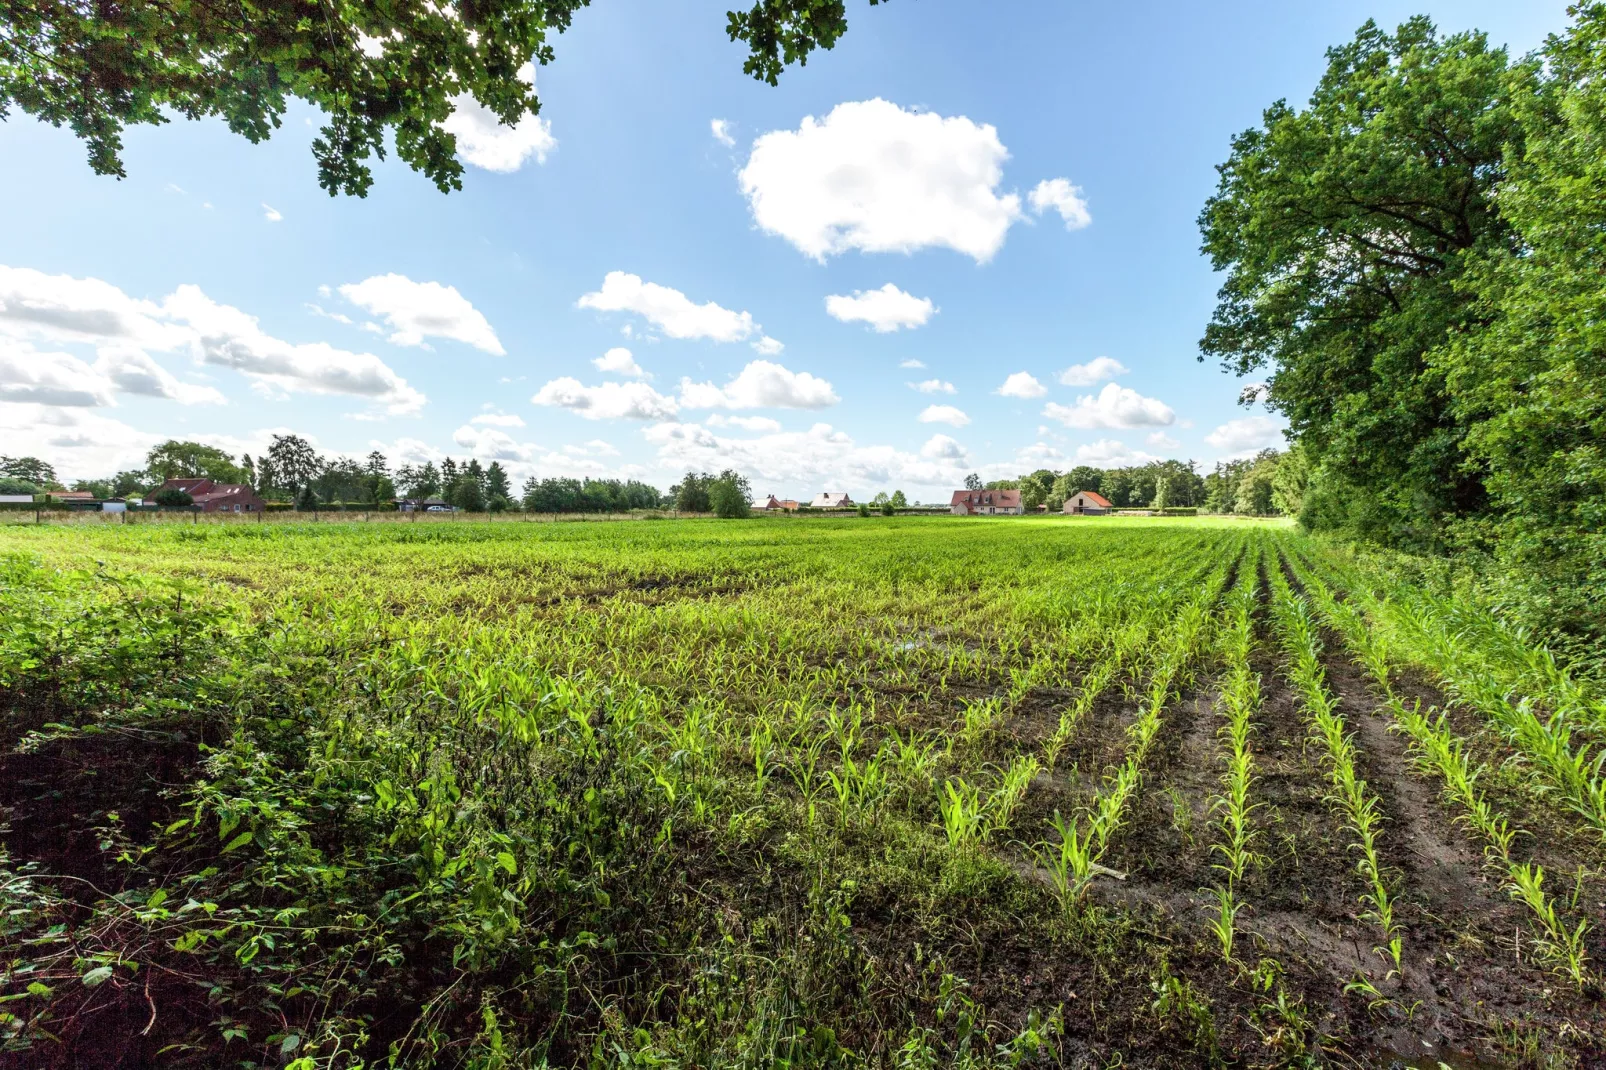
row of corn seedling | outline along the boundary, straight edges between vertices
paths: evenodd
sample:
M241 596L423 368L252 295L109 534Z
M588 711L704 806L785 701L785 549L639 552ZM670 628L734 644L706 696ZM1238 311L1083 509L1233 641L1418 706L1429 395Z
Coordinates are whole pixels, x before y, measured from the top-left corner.
M1481 714L1534 771L1546 789L1602 837L1606 839L1606 777L1602 777L1606 748L1590 744L1588 726L1578 724L1578 704L1590 701L1580 686L1570 689L1577 701L1554 701L1547 695L1542 701L1533 690L1523 694L1523 670L1505 668L1480 645L1475 634L1457 628L1430 598L1401 587L1389 598L1377 598L1357 582L1344 583L1352 598L1361 602L1374 623L1387 625L1392 642L1428 671L1454 701Z
M1210 800L1209 806L1216 819L1217 838L1210 851L1220 859L1213 866L1222 876L1216 888L1217 912L1211 926L1226 960L1232 957L1238 910L1237 888L1256 859L1252 846L1256 836L1250 817L1258 805L1249 800L1255 779L1255 760L1250 745L1252 719L1260 704L1259 677L1251 671L1249 661L1254 646L1253 619L1257 581L1252 566L1229 597L1227 624L1219 640L1225 668L1220 685L1219 701L1224 721L1217 734L1222 742L1225 769L1220 779L1221 792ZM1250 566L1260 558L1255 554Z
M1377 843L1383 819L1378 797L1370 791L1356 768L1357 751L1335 696L1327 689L1316 625L1305 599L1291 592L1280 566L1272 568L1273 609L1288 665L1288 677L1298 695L1314 737L1323 745L1325 772L1333 790L1330 799L1345 821L1361 857L1356 867L1368 885L1360 900L1367 908L1361 917L1375 923L1383 932L1386 944L1375 949L1400 969L1403 939L1394 911L1394 899L1383 873Z
M1588 979L1585 937L1590 928L1584 919L1572 924L1565 920L1555 898L1545 891L1543 866L1515 859L1511 853L1516 831L1481 791L1477 783L1485 768L1472 762L1463 740L1453 732L1444 713L1424 712L1418 702L1407 706L1394 688L1386 640L1370 628L1364 615L1351 603L1339 602L1322 580L1302 570L1301 578L1326 623L1338 634L1381 691L1392 718L1409 739L1412 764L1421 775L1438 777L1446 797L1459 809L1461 822L1476 832L1484 842L1486 863L1497 875L1505 892L1528 907L1534 919L1533 937L1538 959L1582 987Z

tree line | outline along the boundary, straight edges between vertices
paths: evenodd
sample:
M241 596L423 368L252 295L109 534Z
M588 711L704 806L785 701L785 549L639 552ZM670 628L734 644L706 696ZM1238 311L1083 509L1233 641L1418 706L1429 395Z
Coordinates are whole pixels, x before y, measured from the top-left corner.
M1606 634L1606 392L1606 252L1606 4L1576 5L1572 23L1535 54L1514 58L1475 31L1442 37L1427 18L1412 18L1391 34L1368 22L1349 43L1329 50L1327 70L1304 108L1278 101L1265 111L1262 124L1234 138L1215 193L1199 218L1205 251L1225 278L1201 351L1235 373L1264 376L1266 403L1286 415L1309 472L1298 515L1306 525L1413 551L1445 553L1532 624L1562 628L1587 642Z
M966 489L1020 489L1023 508L1030 511L1046 504L1050 511L1058 510L1066 500L1081 491L1097 492L1117 508L1169 509L1192 508L1211 513L1235 513L1258 516L1297 515L1301 510L1308 479L1308 466L1299 447L1284 452L1268 448L1249 458L1218 462L1210 473L1200 475L1195 461L1157 460L1140 465L1108 468L1081 465L1062 472L1043 468L1016 478L984 482L977 473L966 477Z
M401 498L440 503L470 512L604 513L637 510L669 510L745 518L750 512L751 484L742 474L728 469L716 474L690 471L666 493L640 480L530 476L515 495L507 472L497 460L483 466L476 458L461 462L450 458L392 469L386 455L376 450L360 458L321 455L302 435L273 435L266 453L235 456L216 447L192 441L169 440L149 450L143 468L121 471L107 478L77 480L70 489L88 491L101 499L151 495L169 479L208 478L215 482L250 485L265 501L288 503L303 511L338 505L384 506ZM35 457L0 457L0 493L33 494L64 489L51 465ZM168 490L169 499L158 504L189 505L188 497Z

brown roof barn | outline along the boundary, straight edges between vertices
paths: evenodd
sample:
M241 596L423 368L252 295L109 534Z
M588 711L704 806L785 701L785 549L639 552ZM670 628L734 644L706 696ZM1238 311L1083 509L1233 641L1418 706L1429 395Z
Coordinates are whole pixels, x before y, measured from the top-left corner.
M1096 492L1092 491L1078 491L1065 500L1063 512L1067 514L1073 514L1094 515L1106 512L1113 507L1111 502Z
M176 489L189 494L195 507L204 512L261 512L264 508L264 502L248 484L221 484L205 478L187 478L183 479L169 479L145 497L152 499L163 490Z

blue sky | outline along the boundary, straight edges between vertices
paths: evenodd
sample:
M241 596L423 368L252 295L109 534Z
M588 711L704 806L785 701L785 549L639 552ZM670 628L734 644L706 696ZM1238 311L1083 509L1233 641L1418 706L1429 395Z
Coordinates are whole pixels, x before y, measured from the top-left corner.
M1521 54L1565 25L1564 1L1094 5L1059 2L849 1L849 35L771 88L741 75L742 50L724 38L724 5L597 0L556 43L557 61L537 73L545 124L474 141L462 191L447 196L399 163L382 164L367 199L331 198L319 190L309 148L317 116L298 105L272 140L253 146L214 121L129 130L123 182L92 175L75 138L15 113L0 128L0 198L9 206L0 255L0 453L43 455L71 479L133 466L154 441L182 436L260 454L272 432L299 431L329 454L385 451L395 463L450 456L500 460L515 475L630 475L667 487L685 469L741 468L758 491L802 498L827 488L939 498L969 470L997 479L1027 470L1180 456L1202 464L1279 441L1275 419L1237 404L1241 383L1194 357L1219 284L1200 254L1196 220L1232 137L1278 97L1304 101L1324 66L1323 53L1371 17L1387 25L1424 11L1446 32L1476 27Z

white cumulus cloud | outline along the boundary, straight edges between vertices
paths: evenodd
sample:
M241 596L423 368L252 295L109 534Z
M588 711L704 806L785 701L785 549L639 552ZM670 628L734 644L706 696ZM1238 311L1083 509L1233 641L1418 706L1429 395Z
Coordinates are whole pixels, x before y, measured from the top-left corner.
M948 405L932 405L921 411L917 418L922 423L947 423L956 427L962 427L970 424L970 419L966 413L954 406Z
M640 276L619 271L611 271L606 275L600 290L583 294L578 303L578 307L607 312L625 311L638 314L669 337L679 339L708 339L720 342L743 341L760 329L748 312L734 312L711 301L700 305L693 302L681 291L643 280Z
M384 320L392 332L387 339L395 345L424 346L426 337L439 337L460 341L492 354L505 356L505 351L489 322L455 287L434 282L416 282L403 275L391 273L338 287L340 294L354 305Z
M1162 431L1157 431L1146 437L1146 444L1156 449L1169 450L1173 451L1182 447L1179 441Z
M1160 458L1143 451L1131 449L1118 440L1108 439L1099 439L1092 443L1084 444L1077 447L1075 458L1078 463L1101 468L1119 467L1145 464Z
M622 347L609 348L601 357L593 359L592 364L602 372L640 379L649 379L653 377L639 366L629 349Z
M856 494L893 486L943 488L958 485L965 471L951 458L930 458L883 445L858 445L851 436L822 422L802 431L777 431L753 438L725 437L702 425L665 422L646 427L642 432L648 443L656 447L659 463L668 471L682 472L690 469L716 471L729 467L762 480L799 498L825 488L848 488Z
M198 363L233 368L273 394L297 392L354 396L380 404L393 414L417 412L426 398L375 355L342 350L321 342L296 344L263 332L256 318L232 306L219 304L194 285L181 285L160 304L133 298L102 280L47 275L28 269L0 267L0 334L95 346L101 357L96 371L118 390L170 398L183 402L214 402L221 399L215 389L180 383L139 351L188 351Z
M996 392L1000 396L1027 399L1038 397L1047 392L1047 388L1038 380L1028 372L1022 371L1010 374Z
M903 369L924 369L926 366L924 362L918 359L910 358L900 362L899 367Z
M806 372L793 372L781 365L765 360L759 360L748 363L737 376L721 387L710 382L698 383L683 378L680 387L680 405L689 408L745 409L771 407L809 409L820 409L835 404L840 400L830 382Z
M785 348L784 344L768 335L764 335L752 343L752 348L762 355L771 356L780 354Z
M891 333L903 328L914 328L924 325L936 310L930 298L917 298L889 282L880 288L866 291L856 291L851 295L830 295L825 298L825 306L829 315L842 322L864 322L878 333Z
M282 213L264 202L262 204L265 220L271 222L280 222L283 218Z
M534 404L565 408L585 418L594 420L611 419L663 420L677 415L678 406L674 399L660 394L646 383L606 381L596 386L585 386L572 377L564 377L547 382L531 399Z
M710 121L710 128L713 138L721 144L727 147L734 147L736 143L730 132L731 124L725 119L715 118Z
M1059 374L1058 380L1061 384L1071 386L1090 386L1129 373L1129 369L1120 362L1107 356L1099 356L1086 363L1069 366Z
M180 381L141 349L107 346L98 350L98 358L94 365L95 371L104 376L120 392L177 401L182 404L225 404L227 399L214 387L191 384Z
M1043 415L1075 428L1088 429L1106 428L1117 429L1172 425L1176 419L1174 411L1164 403L1114 383L1108 383L1098 395L1083 395L1070 407L1051 402L1043 409Z
M909 252L928 247L948 247L984 263L1000 249L1010 226L1022 217L1019 195L999 193L1006 150L992 125L906 109L880 98L839 104L823 120L805 116L797 130L776 130L758 137L738 180L758 226L789 241L804 254L819 260L854 249L866 252Z
M25 342L0 338L0 401L65 407L88 408L115 405L110 382L82 360L67 353L40 352Z
M1086 201L1081 195L1081 189L1063 178L1042 181L1030 192L1028 199L1032 210L1039 216L1052 209L1058 211L1068 230L1078 230L1091 224L1091 218Z
M755 433L768 433L779 432L783 426L778 421L771 418L759 416L728 416L717 412L711 414L704 422L708 427L719 428L731 426Z
M909 383L910 387L922 393L930 394L935 393L943 393L951 395L957 393L955 386L950 382L934 378L915 383Z
M525 422L519 415L497 412L489 412L475 415L469 420L470 425L490 427L525 427Z
M1285 444L1282 421L1267 416L1255 415L1228 421L1204 436L1204 441L1211 446L1228 454L1254 453L1261 449L1280 447Z
M921 456L929 459L963 461L967 456L967 452L961 444L950 436L938 433L933 435L921 448Z
M442 124L442 129L456 137L458 155L470 165L495 172L517 172L532 155L540 163L545 163L547 154L557 146L548 121L533 115L525 115L513 126L505 125L493 111L478 102L471 94L465 93L452 98L453 112ZM520 79L533 86L535 75L533 63L527 63L517 72Z

